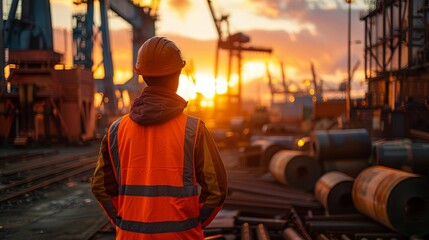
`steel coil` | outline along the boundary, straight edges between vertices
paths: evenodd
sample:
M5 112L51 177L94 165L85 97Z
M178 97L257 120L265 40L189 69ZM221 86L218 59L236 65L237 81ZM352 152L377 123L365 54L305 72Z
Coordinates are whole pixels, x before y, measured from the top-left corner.
M408 157L410 151L411 153L410 141L404 141L394 140L392 141L379 141L374 144L372 154L373 159L375 165L379 165L397 169L401 169L402 166Z
M294 147L295 139L293 136L289 135L281 136L283 135L274 135L272 136L265 136L264 139L271 142L274 142L281 145L285 147L285 149L292 150Z
M315 196L324 207L330 214L341 214L352 213L356 212L352 199L353 178L341 172L335 171L330 171L332 172L325 173L317 182L315 186Z
M269 167L271 173L277 181L283 184L307 190L313 189L314 185L321 174L321 170L320 165L314 158L303 152L297 151L286 150L282 150L273 155Z
M372 166L361 172L355 180L353 185L352 196L353 201L357 210L390 228L404 235L415 235L424 236L429 234L429 181L427 178L411 173L382 166Z
M337 159L339 160L326 161L322 163L323 168L323 172L326 173L332 171L336 171L344 173L354 178L362 171L371 165L369 163L366 159Z
M281 150L285 150L287 148L283 145L272 141L264 140L258 140L256 141L251 143L251 146L255 147L260 145L262 152L261 151L260 167L267 168L268 168L269 165L272 157L276 153Z
M412 172L422 174L428 174L429 162L429 144L425 143L417 143L393 141L391 142L386 142L375 144L373 148L373 153L376 165L380 165L389 167L397 169L406 168L410 168Z
M369 135L366 129L349 129L345 130L316 130L311 133L312 151L315 158L320 161L327 161L339 159L366 159L370 156L371 152L371 140Z

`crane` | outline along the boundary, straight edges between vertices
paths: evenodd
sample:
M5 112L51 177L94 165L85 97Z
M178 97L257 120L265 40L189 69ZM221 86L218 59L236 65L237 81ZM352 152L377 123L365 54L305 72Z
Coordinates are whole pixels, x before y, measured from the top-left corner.
M229 19L229 15L225 15L223 14L218 17L215 12L212 4L213 0L207 0L208 6L210 10L215 26L218 36L215 58L215 63L214 76L216 80L218 76L219 64L219 60L220 50L225 50L229 52L228 61L227 79L228 85L227 98L228 106L231 106L231 102L236 102L239 110L241 106L241 92L242 76L241 72L242 66L242 52L253 52L271 54L272 50L271 48L263 48L259 47L247 46L246 44L250 42L250 37L241 32L239 32L232 34L230 32ZM238 93L235 95L231 94L231 91L229 83L232 72L232 65L233 57L237 58L238 87ZM232 101L232 98L235 98L235 101ZM226 30L223 29L226 27ZM219 97L218 95L215 96Z
M311 70L313 79L312 80L314 88L314 94L322 96L323 94L323 82L320 78L320 80L317 79L317 76L315 70L314 63L312 62L311 61L310 66Z
M360 64L360 63L359 59L355 64L352 70L350 79L353 79L353 77ZM346 84L347 79L346 79L341 82L339 87L339 91L346 91L346 86L347 82Z
M284 72L283 62L280 62L281 70L282 82L280 88L275 86L273 83L270 70L269 71L269 66L267 62L266 65L266 74L268 78L268 82L271 94L271 105L273 105L275 97L278 94L285 96L286 94L290 93L288 89L288 84L287 86Z
M100 0L100 6L101 26L100 28L102 36L103 54L103 63L105 75L103 81L96 81L97 91L103 92L109 101L108 107L110 113L114 113L116 109L115 97L114 92L116 89L120 91L128 90L131 99L135 99L140 93L143 85L139 83L137 75L133 72L133 76L125 84L113 86L113 69L112 55L110 49L110 41L107 14L108 9L110 9L132 26L133 42L132 51L133 55L132 62L136 62L138 50L146 40L155 35L155 22L157 19L157 13L159 2L155 0L146 5L140 5L131 1L115 0ZM78 49L77 60L75 57L75 64L81 65L92 70L93 64L91 56L92 52L93 22L94 0L74 0L74 4L87 4L87 10L85 14L76 14L73 16L77 20L82 19L86 22L76 26L81 26L81 31L75 30L73 37Z
M153 1L152 5L141 6L130 1L116 0L99 0L100 8L103 61L105 75L103 81L94 81L92 69L93 65L92 54L94 0L73 0L75 4L87 3L87 10L85 14L77 14L72 17L76 24L73 30L73 39L77 51L74 57L75 67L67 70L62 62L63 55L53 50L53 37L50 0L10 0L7 20L1 22L1 64L2 69L7 64L10 68L10 73L7 79L0 82L1 88L0 109L13 108L13 112L8 110L6 120L0 119L0 125L6 126L0 134L0 138L13 136L15 144L26 144L29 140L60 141L79 142L94 138L96 131L97 123L94 106L94 89L104 92L109 99L108 107L112 113L115 108L115 87L113 83L113 67L110 44L107 10L111 9L133 26L133 62L137 57L138 49L144 41L155 35L154 23L156 19L156 12L159 1ZM137 92L143 86L139 85L136 75L121 87L132 90L131 93ZM4 49L8 49L8 60L4 59ZM5 83L9 84L6 92L4 87ZM4 6L0 3L2 12Z

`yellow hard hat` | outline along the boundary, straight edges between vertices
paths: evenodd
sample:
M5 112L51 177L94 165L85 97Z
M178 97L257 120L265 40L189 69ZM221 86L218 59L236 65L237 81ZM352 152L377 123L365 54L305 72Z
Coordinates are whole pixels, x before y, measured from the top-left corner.
M137 61L135 67L135 72L141 75L146 76L164 76L169 75L181 70L185 66L186 62L183 60L181 52L174 42L171 41L164 37L154 36L143 43L138 52Z

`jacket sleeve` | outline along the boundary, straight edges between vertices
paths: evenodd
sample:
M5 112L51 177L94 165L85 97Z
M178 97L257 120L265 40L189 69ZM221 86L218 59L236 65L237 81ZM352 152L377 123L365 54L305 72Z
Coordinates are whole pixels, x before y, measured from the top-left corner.
M201 188L201 192L199 197L200 207L200 215L202 227L206 227L215 217L222 207L226 197L227 191L227 176L222 159L216 145L210 133L203 122L201 122L198 132L197 138L195 158L195 164L197 181Z
M118 185L116 178L113 171L114 171L110 157L108 145L108 138L106 133L102 140L97 162L95 170L92 178L91 185L91 190L93 194L97 200L104 211L109 220L115 225L115 220L117 211L117 207Z

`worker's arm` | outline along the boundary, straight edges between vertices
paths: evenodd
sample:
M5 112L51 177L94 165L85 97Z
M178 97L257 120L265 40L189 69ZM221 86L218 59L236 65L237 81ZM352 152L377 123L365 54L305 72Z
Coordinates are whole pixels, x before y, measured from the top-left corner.
M115 221L117 209L118 184L114 174L114 170L112 166L112 162L110 158L108 146L108 138L106 134L102 140L95 171L92 178L91 186L91 190L94 195L105 212L110 221L115 225Z
M200 215L202 227L206 227L214 218L222 207L226 197L227 191L227 176L222 159L216 145L210 133L202 121L197 136L196 154L195 163L197 180L201 187L201 193L199 198L200 206Z

